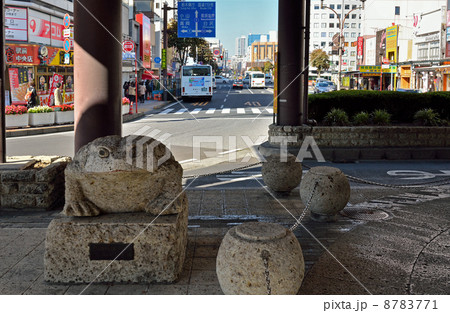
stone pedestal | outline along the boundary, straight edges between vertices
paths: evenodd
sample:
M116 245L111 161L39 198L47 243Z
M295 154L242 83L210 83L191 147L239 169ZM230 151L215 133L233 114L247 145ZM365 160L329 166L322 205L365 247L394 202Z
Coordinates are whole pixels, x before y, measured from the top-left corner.
M50 282L67 283L114 282L140 283L163 282L172 282L176 280L181 272L184 263L187 238L187 208L177 214L167 215L157 217L147 213L135 213L109 214L96 217L61 217L52 221L48 228L46 240L45 265L45 280Z
M291 190L297 187L300 183L302 175L302 168L301 163L296 160L295 156L289 154L285 160L280 159L280 156L271 156L266 158L266 162L263 163L261 172L265 184L272 190L279 194L289 194Z
M300 186L300 195L303 202L306 205L311 198L310 206L311 216L314 220L321 221L334 221L338 212L344 209L350 197L350 186L346 177L342 171L337 168L322 166L317 166L309 170L304 176ZM312 192L313 194L311 199Z
M263 256L267 256L267 264L269 275L271 294L297 294L304 276L304 262L301 248L299 242L291 231L278 224L268 223L251 222L234 227L225 235L218 252L216 267L217 274L220 285L225 294L242 295L260 295L267 294L267 284L265 276L266 269Z

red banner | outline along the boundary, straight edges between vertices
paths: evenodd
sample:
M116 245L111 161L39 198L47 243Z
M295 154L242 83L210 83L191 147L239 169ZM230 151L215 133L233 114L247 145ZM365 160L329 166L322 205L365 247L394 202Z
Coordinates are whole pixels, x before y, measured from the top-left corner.
M140 30L141 28L140 35L141 33L140 40L140 52L143 64L141 65L147 69L151 69L151 38L150 19L142 13L136 15L136 21L141 25Z
M29 45L23 45L7 44L5 47L6 63L14 65L38 65L39 63L37 46Z
M364 49L364 38L360 36L360 37L357 38L357 58L358 60L362 60L363 59Z

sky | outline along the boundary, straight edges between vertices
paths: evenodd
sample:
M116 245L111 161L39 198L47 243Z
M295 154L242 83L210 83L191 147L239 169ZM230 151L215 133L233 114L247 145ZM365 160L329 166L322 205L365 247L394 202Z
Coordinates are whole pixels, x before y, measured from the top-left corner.
M235 55L235 39L243 35L247 36L249 33L258 34L268 34L270 30L278 30L278 0L215 0L216 4L216 38L221 40L225 49L229 50L229 55ZM205 2L210 0L201 0Z

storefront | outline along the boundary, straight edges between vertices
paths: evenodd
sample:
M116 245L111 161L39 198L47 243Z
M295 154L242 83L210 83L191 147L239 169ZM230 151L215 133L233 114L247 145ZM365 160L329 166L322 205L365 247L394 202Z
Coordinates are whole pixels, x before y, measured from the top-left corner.
M25 98L26 90L30 82L34 82L39 99L39 105L51 105L51 99L50 94L52 81L54 77L62 78L64 104L74 103L73 51L69 53L69 58L66 58L63 49L44 45L22 44L5 44L6 63L8 69L10 98L12 104L26 104Z
M382 68L382 66L360 66L361 85L361 89L368 90L397 90L397 66L387 65L386 68ZM381 83L381 89L380 86L380 81Z

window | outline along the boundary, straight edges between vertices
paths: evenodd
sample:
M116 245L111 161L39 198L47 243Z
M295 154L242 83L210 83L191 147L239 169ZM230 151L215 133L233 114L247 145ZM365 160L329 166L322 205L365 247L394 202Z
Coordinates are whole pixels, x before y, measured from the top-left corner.
M351 28L356 28L356 23L351 23Z
M437 42L431 42L430 45L430 58L439 58L439 41L435 41Z
M344 23L344 28L349 28L349 23Z
M314 42L313 45L314 49L318 49L319 47L319 43L318 42Z
M315 14L314 15L314 19L319 19L319 14L317 13Z
M356 38L356 33L351 32L353 33L351 33L351 38Z
M355 61L351 61L350 64L351 66L355 66Z
M333 42L329 42L329 47L333 47L334 43L333 45Z
M357 7L357 5L352 5L352 9L356 9Z
M352 19L356 19L357 17L357 15L356 14L352 14L351 17Z
M331 13L330 15L329 13L329 18L332 19L336 16L335 15Z
M319 37L319 33L318 32L314 32L313 35L314 39L315 38Z
M326 42L321 42L321 47L325 47L326 46Z
M395 15L400 15L400 6L395 6Z
M344 35L345 38L348 38L349 34L348 32L345 32Z
M333 32L329 32L329 38L331 38L335 35L334 34Z
M324 28L328 27L327 26L327 23L321 23L321 27Z
M340 19L341 18L341 14L337 14L338 19Z
M314 9L316 10L320 9L320 6L318 5L314 5Z
M340 28L340 23L335 24L338 25L335 27Z
M345 5L345 9L348 10L350 9L350 5L346 4L348 5Z
M331 4L330 7L331 9L335 9L335 5L333 4Z
M334 28L334 23L329 23L329 28Z
M324 19L328 18L327 17L327 15L328 14L325 13L321 14L321 18Z
M321 37L326 37L326 32L321 32Z
M319 28L319 23L314 23L313 26L313 28Z
M418 45L418 58L419 60L428 59L428 43L423 43Z
M359 23L358 26L359 30L361 27L361 23Z
M341 4L337 4L337 9L341 9Z
M356 52L355 51L351 51L350 54L350 56L355 56L356 54Z

